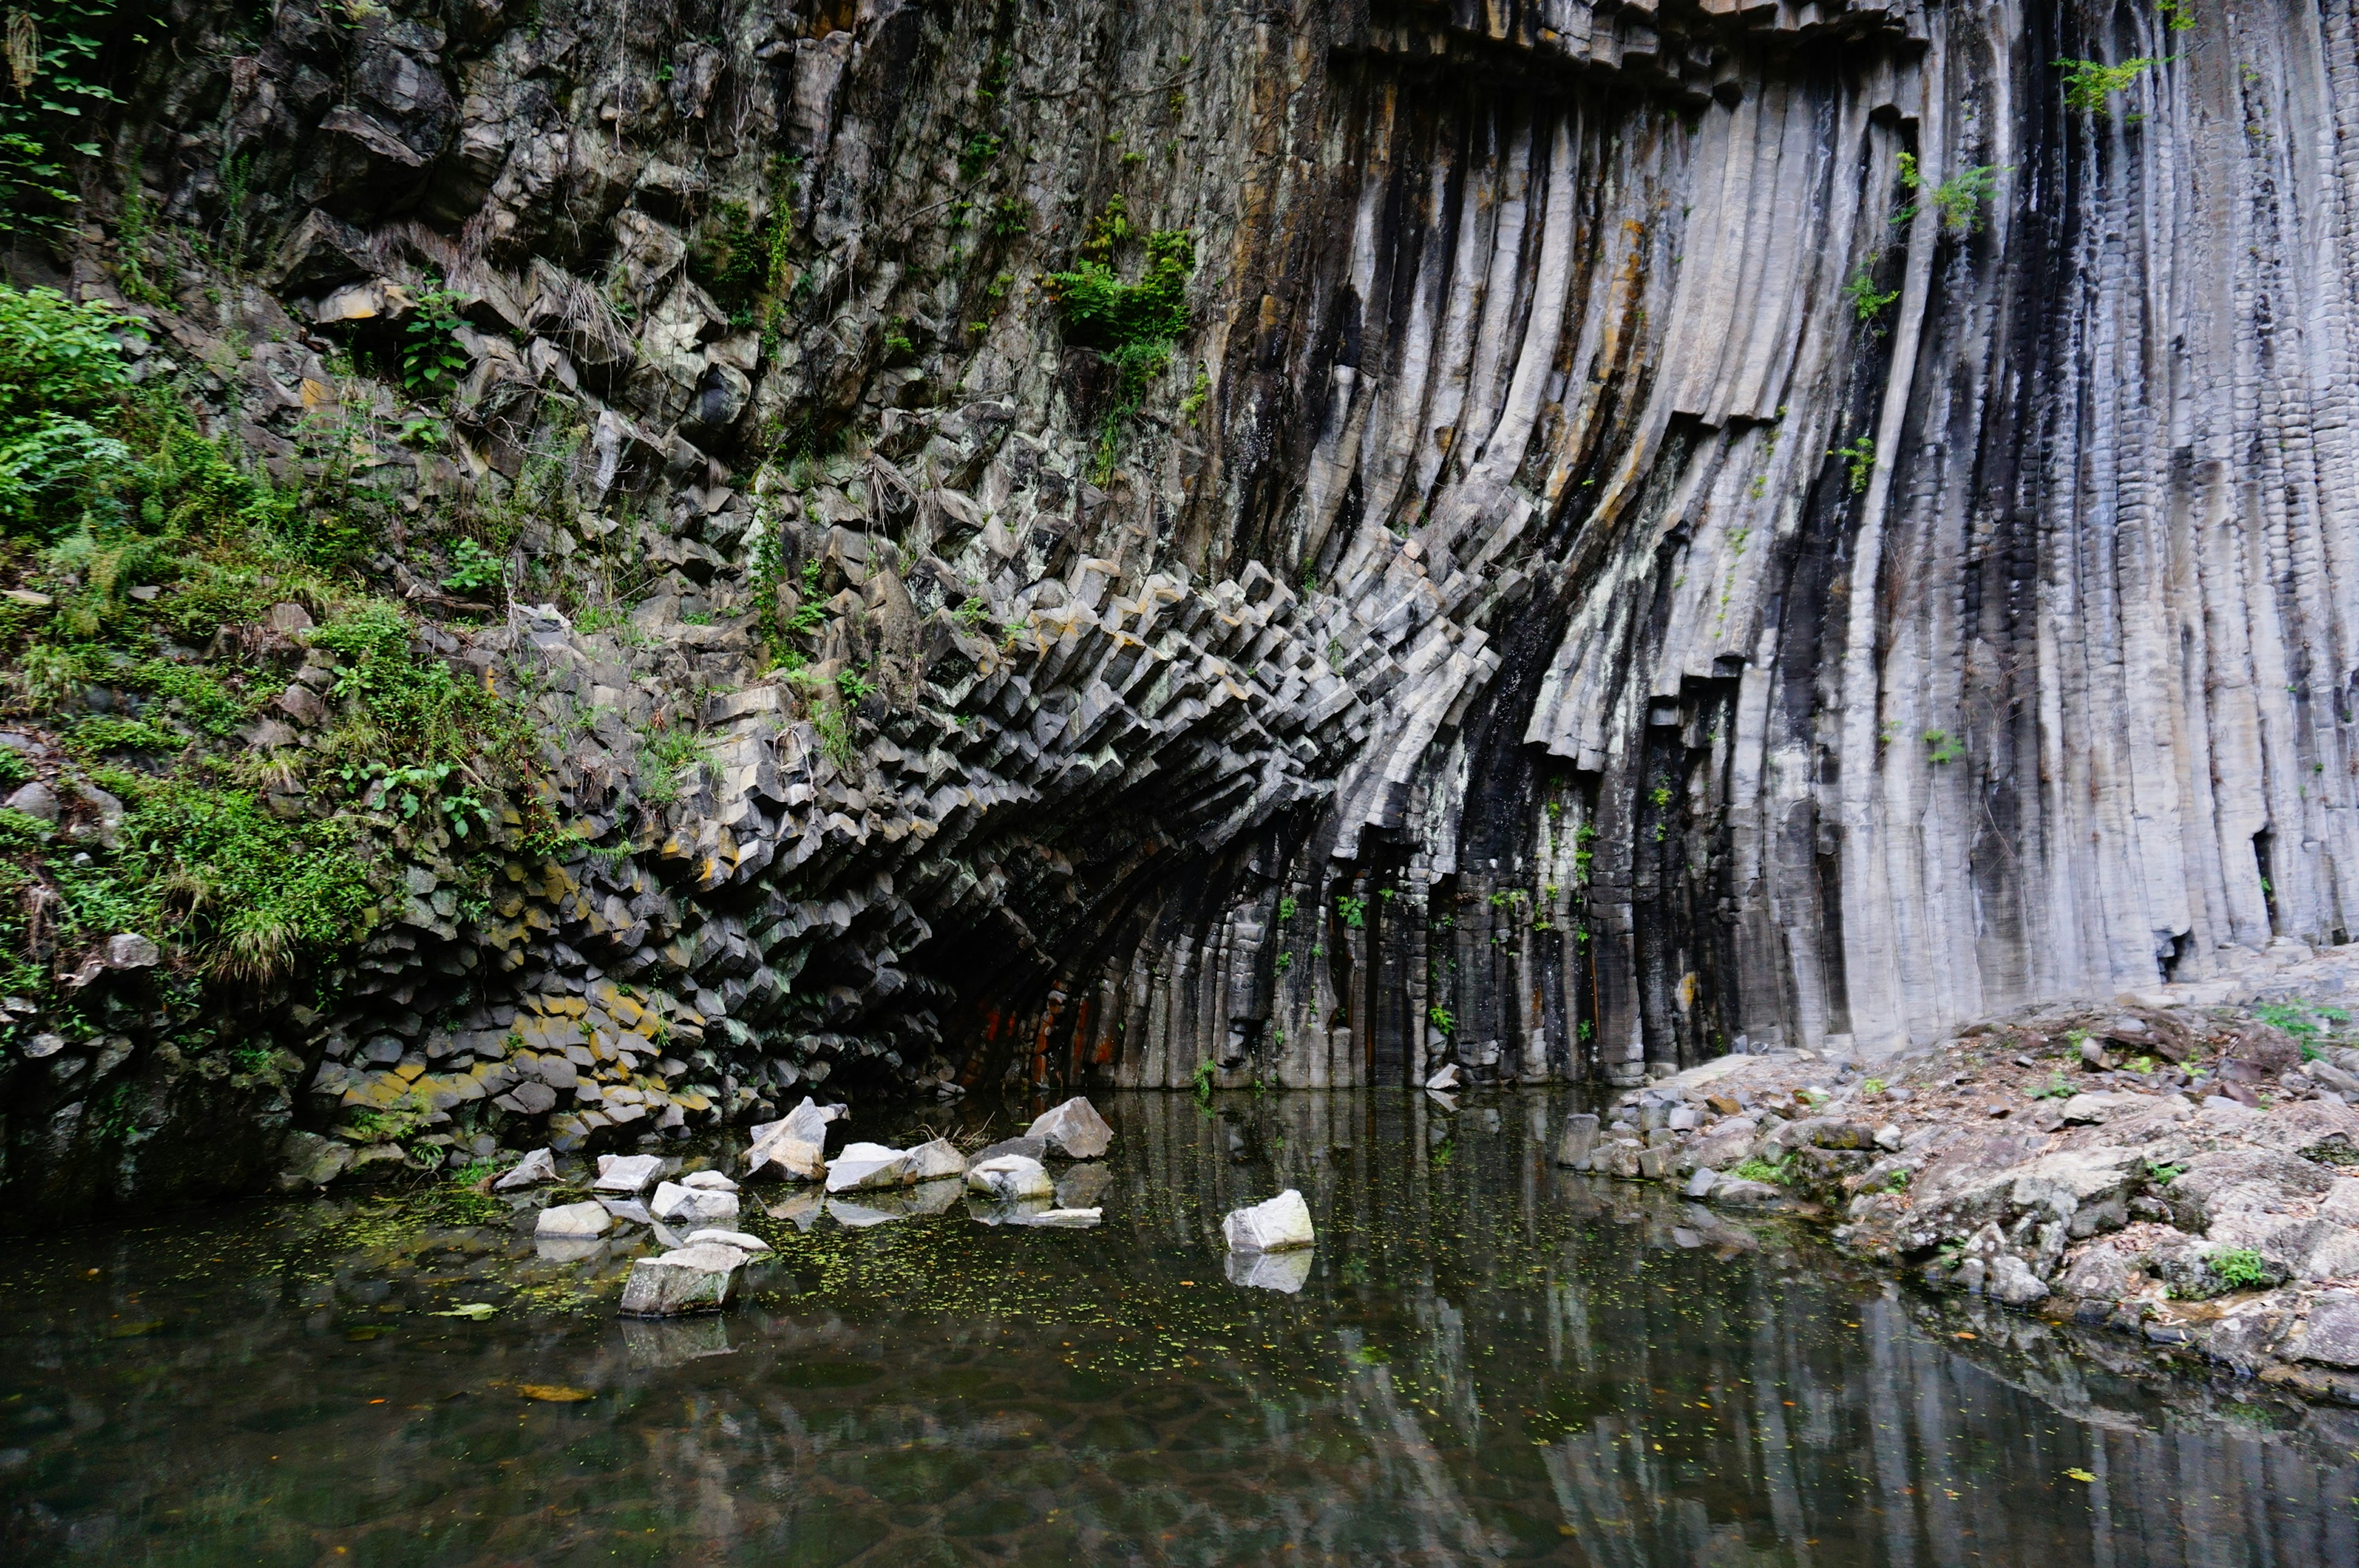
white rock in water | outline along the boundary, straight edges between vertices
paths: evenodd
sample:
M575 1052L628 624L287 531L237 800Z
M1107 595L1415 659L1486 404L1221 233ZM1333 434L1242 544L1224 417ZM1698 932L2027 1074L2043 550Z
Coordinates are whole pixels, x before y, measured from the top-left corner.
M1103 1154L1110 1146L1114 1131L1084 1097L1075 1097L1037 1118L1024 1136L1042 1139L1050 1150L1075 1160L1094 1159Z
M919 1183L963 1174L966 1165L965 1158L947 1139L936 1138L908 1152L908 1180Z
M1312 1247L1315 1234L1308 1206L1299 1191L1290 1188L1263 1204L1230 1212L1223 1221L1223 1234L1230 1250L1239 1252L1271 1252Z
M874 1187L896 1187L906 1183L909 1152L874 1143L857 1142L847 1146L827 1168L826 1187L829 1193L854 1191Z
M1437 1091L1448 1091L1460 1087L1461 1076L1459 1066L1453 1063L1445 1063L1428 1078L1423 1087L1429 1090Z
M691 1232L685 1239L690 1246L709 1242L733 1247L748 1253L761 1252L773 1250L767 1242L749 1233L716 1228L702 1228Z
M1225 1273L1232 1283L1244 1287L1267 1290L1290 1294L1299 1292L1308 1280L1313 1256L1310 1249L1299 1248L1277 1252L1229 1252L1224 1260Z
M636 1261L626 1281L620 1309L625 1316L667 1316L719 1309L724 1305L734 1273L745 1260L746 1254L735 1248L708 1241Z
M647 1206L657 1220L697 1225L733 1220L739 1215L739 1202L734 1193L666 1182L658 1185Z
M545 1147L529 1152L513 1168L499 1177L494 1184L495 1190L505 1191L511 1190L554 1180L555 1173L552 1150Z
M536 1236L547 1238L591 1238L602 1236L612 1227L614 1220L603 1205L594 1200L545 1208L538 1216L536 1226Z
M599 1159L599 1172L592 1188L597 1191L635 1194L644 1190L651 1181L657 1179L661 1164L660 1157L654 1155L601 1155Z
M967 1187L1003 1202L1050 1199L1055 1188L1041 1162L1022 1155L1009 1154L981 1162L966 1170Z
M736 1184L719 1171L706 1170L685 1174L679 1178L679 1184L689 1187L733 1193L738 1190Z
M820 1107L808 1096L788 1116L778 1120L756 1126L748 1153L747 1175L751 1177L771 1169L790 1180L821 1181L825 1175L824 1145L826 1126L849 1113L844 1106Z

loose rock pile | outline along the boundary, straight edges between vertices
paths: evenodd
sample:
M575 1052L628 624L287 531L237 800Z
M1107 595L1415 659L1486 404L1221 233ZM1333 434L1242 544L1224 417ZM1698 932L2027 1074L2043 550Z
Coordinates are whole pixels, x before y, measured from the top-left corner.
M1957 1039L1881 1064L1799 1051L1724 1057L1618 1097L1605 1114L1569 1118L1555 1155L1560 1164L1609 1176L1680 1184L1687 1196L1728 1208L1833 1218L1833 1240L1856 1255L1913 1269L1925 1282L2116 1329L2231 1365L2299 1393L2359 1404L2359 1052L2341 1042L2343 979L2359 979L2359 948L2329 954L2244 1006L2201 1006L2180 987L2102 1008L2053 1008L1974 1026Z
M1023 1136L966 1154L942 1137L906 1150L868 1142L850 1142L830 1162L823 1153L824 1129L847 1112L842 1106L821 1107L808 1098L786 1118L760 1129L744 1157L745 1175L821 1184L826 1195L799 1194L766 1208L767 1216L809 1228L824 1214L853 1228L946 1210L966 1193L972 1216L984 1224L1080 1228L1099 1223L1103 1208L1087 1201L1102 1195L1111 1177L1095 1160L1111 1146L1112 1130L1084 1098L1072 1098L1037 1119ZM619 1308L625 1316L658 1317L720 1309L727 1304L738 1270L770 1247L757 1236L734 1227L742 1211L740 1184L719 1170L679 1171L679 1160L653 1155L601 1155L586 1197L541 1206L534 1227L544 1258L578 1260L592 1256L617 1227L643 1227L666 1250L634 1262ZM546 1149L534 1152L491 1185L498 1191L550 1187L550 1196L563 1195L556 1156ZM1051 1153L1067 1162L1060 1177L1052 1177L1042 1159Z

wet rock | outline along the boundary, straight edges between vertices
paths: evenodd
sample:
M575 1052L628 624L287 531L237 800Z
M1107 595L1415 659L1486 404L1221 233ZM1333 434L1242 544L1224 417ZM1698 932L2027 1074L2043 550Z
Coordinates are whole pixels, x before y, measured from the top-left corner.
M739 1200L734 1191L703 1186L690 1186L667 1181L658 1186L647 1206L654 1219L674 1224L701 1225L736 1219L739 1213Z
M603 1205L593 1200L547 1208L541 1211L536 1224L536 1236L546 1238L587 1239L601 1237L614 1225L614 1218Z
M847 1108L840 1105L822 1107L807 1096L785 1119L756 1126L748 1152L746 1173L749 1180L766 1172L797 1181L821 1182L825 1176L824 1145L827 1125L847 1114Z
M2283 1353L2293 1359L2338 1368L2359 1368L2359 1292L2335 1291L2322 1293L2310 1301L2307 1317L2286 1337Z
M725 1305L735 1271L745 1262L746 1253L734 1247L706 1241L635 1262L625 1282L620 1310L625 1316L661 1317L719 1310Z
M1075 1097L1037 1118L1024 1136L1041 1140L1051 1152L1074 1160L1093 1159L1104 1154L1112 1142L1113 1130L1084 1097Z
M2002 1253L1989 1262L1984 1280L1984 1289L1988 1294L2006 1304L2020 1307L2044 1297L2049 1293L2047 1285L2040 1281L2024 1260L2011 1253Z
M661 1157L654 1155L601 1155L598 1160L598 1173L592 1186L595 1191L636 1194L644 1191L658 1175L662 1163Z
M1423 1086L1427 1090L1445 1092L1460 1088L1462 1081L1462 1075L1456 1063L1445 1063L1427 1078Z
M1006 1155L1016 1155L1038 1162L1047 1158L1048 1145L1044 1140L1025 1135L991 1144L975 1152L967 1158L966 1168L971 1170L977 1164Z
M1589 1169L1599 1130L1599 1118L1592 1113L1577 1113L1568 1116L1557 1141L1555 1160L1559 1165L1579 1170Z
M828 1193L835 1193L901 1186L908 1181L908 1152L874 1143L857 1142L848 1145L827 1168L825 1184Z
M738 1189L737 1184L723 1173L712 1170L704 1170L683 1174L677 1179L681 1186L734 1194Z
M1691 1199L1701 1199L1711 1194L1717 1184L1722 1180L1721 1173L1711 1169L1700 1167L1692 1173L1682 1190L1685 1196Z
M760 1238L742 1231L708 1227L692 1231L686 1238L686 1243L690 1246L709 1242L732 1247L749 1254L772 1250L770 1245Z
M278 1185L282 1191L299 1191L305 1187L325 1186L345 1172L352 1161L354 1151L349 1143L300 1130L289 1134L280 1152L281 1169Z
M1280 1251L1245 1252L1232 1251L1224 1258L1224 1271L1231 1283L1245 1288L1266 1290L1287 1294L1298 1293L1309 1279L1314 1254L1305 1247Z
M530 1152L515 1166L499 1177L494 1184L495 1191L508 1191L553 1181L556 1174L552 1150L543 1147Z
M1774 1184L1747 1179L1724 1177L1711 1188L1708 1201L1719 1206L1740 1209L1772 1209L1788 1206L1790 1200L1783 1189Z
M965 1169L966 1188L1001 1202L1016 1202L1052 1199L1055 1188L1040 1161L1012 1152L979 1162Z
M654 1225L655 1217L645 1202L637 1198L602 1197L597 1200L614 1219L639 1225Z
M910 1183L923 1183L961 1176L966 1169L967 1160L947 1139L937 1138L908 1152L906 1176Z
M1223 1220L1223 1237L1230 1250L1239 1252L1272 1252L1313 1246L1315 1238L1310 1209L1299 1191L1289 1188L1268 1201L1230 1212Z

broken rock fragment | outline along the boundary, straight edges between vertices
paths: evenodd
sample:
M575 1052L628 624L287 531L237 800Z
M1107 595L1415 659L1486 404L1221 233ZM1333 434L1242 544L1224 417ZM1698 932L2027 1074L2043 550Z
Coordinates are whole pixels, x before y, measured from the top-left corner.
M1223 1235L1230 1251L1246 1253L1274 1252L1312 1247L1315 1234L1308 1206L1299 1191L1291 1188L1261 1204L1232 1211L1223 1221Z
M1050 1151L1074 1160L1094 1159L1103 1155L1111 1144L1113 1130L1084 1097L1074 1097L1036 1119L1024 1136L1040 1139Z
M619 1311L626 1316L659 1317L717 1310L724 1306L735 1271L745 1262L746 1253L734 1247L709 1241L692 1244L656 1257L636 1260L626 1281Z

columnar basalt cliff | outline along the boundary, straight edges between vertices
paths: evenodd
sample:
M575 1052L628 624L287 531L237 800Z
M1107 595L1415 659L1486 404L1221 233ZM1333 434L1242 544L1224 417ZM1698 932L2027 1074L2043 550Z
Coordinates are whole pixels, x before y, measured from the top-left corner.
M560 1142L763 1113L809 1078L953 1085L1402 1084L1452 1060L1477 1079L1639 1078L1751 1042L1890 1051L2000 1008L2214 976L2348 935L2353 754L2359 35L2347 2L2218 6L1415 0L1124 5L1099 0L459 3L231 13L189 0L117 63L123 103L82 174L80 229L16 249L15 274L144 318L142 373L180 371L210 423L282 478L316 466L322 411L391 501L361 571L408 593L424 648L533 716L558 845L509 823L484 892L447 827L405 828L382 919L349 957L234 1010L287 1065L198 1087L139 967L88 968L72 1019L18 1010L8 1181L70 1206L158 1185L250 1184L294 1127L299 1173L333 1173L402 1107L452 1152L545 1116ZM300 616L245 649L306 692L343 690ZM444 309L454 388L429 405L394 369ZM183 1130L223 1106L265 1134L191 1176ZM498 552L499 608L472 614L453 517ZM329 705L295 697L245 737L298 759ZM99 1096L143 1107L94 1187ZM20 747L74 806L51 713ZM2053 61L2129 62L2091 88Z

